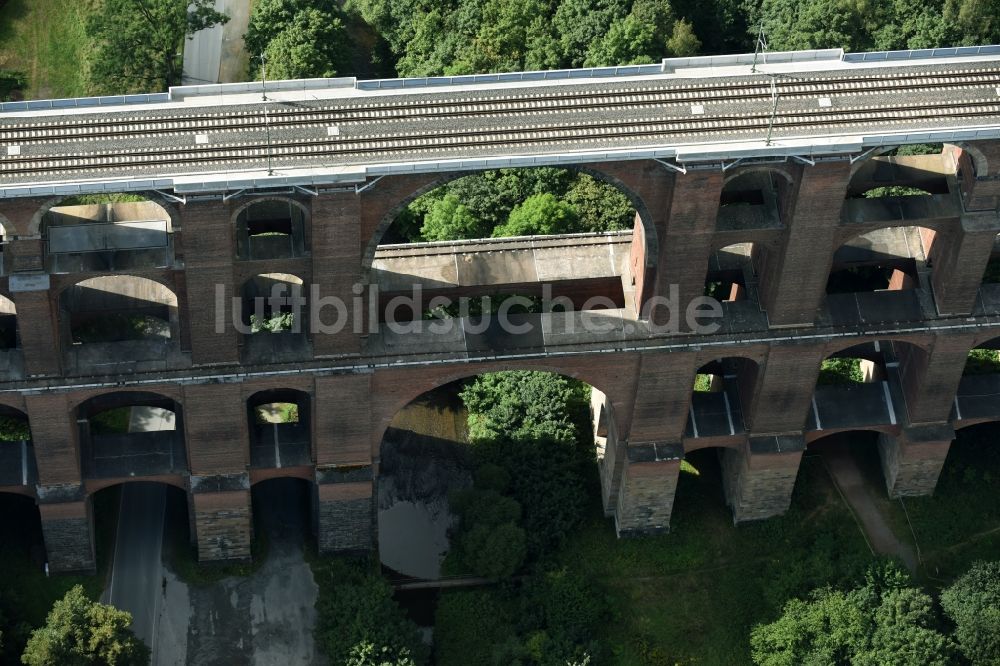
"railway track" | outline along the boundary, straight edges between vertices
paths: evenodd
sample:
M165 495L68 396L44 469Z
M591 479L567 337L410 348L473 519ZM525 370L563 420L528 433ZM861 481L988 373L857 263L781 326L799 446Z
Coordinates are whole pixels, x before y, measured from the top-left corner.
M777 114L773 120L768 112L717 117L692 116L647 120L588 122L567 126L563 124L522 126L427 133L384 134L350 137L322 137L272 142L255 141L224 146L210 145L171 146L155 150L139 150L118 154L105 153L8 157L0 160L0 175L14 177L45 173L74 172L102 169L138 170L166 166L170 167L258 162L268 153L276 160L334 160L347 164L353 159L389 156L404 151L416 157L464 150L513 146L528 149L561 143L584 145L610 141L662 140L679 137L695 137L699 134L763 133L770 128L778 135L787 130L847 126L877 122L883 124L946 121L950 119L1000 118L1000 100L967 101L957 108L947 103L912 105L904 108L880 109L867 106L852 108L803 110Z
M443 119L495 114L535 114L568 111L614 110L624 108L643 108L739 101L749 103L770 99L776 94L780 99L845 96L938 90L967 90L971 87L995 87L1000 85L1000 68L986 70L921 72L810 80L788 77L762 78L759 82L731 84L672 85L665 89L619 89L582 94L570 91L488 97L484 96L427 102L415 100L381 103L375 108L358 103L313 105L296 108L281 106L270 111L267 125L273 128L287 128L410 120L425 118ZM82 119L78 116L68 116L59 122L40 123L18 118L11 122L0 122L0 143L32 144L132 137L262 129L265 125L260 107L250 110L183 116L166 115L159 118L133 116L111 121L105 116Z

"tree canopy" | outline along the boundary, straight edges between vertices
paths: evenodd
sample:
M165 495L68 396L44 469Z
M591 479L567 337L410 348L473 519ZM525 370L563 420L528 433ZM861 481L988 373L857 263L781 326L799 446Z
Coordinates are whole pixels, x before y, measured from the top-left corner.
M260 77L260 55L264 55L267 77L273 79L333 77L342 71L348 58L349 47L343 12L336 1L330 0L256 0L253 5L247 32L244 37L246 50L250 57L248 74L255 79Z
M181 73L183 40L201 30L228 21L228 16L214 10L214 0L102 0L88 18L85 29L93 49L88 61L87 84L90 94L117 94L159 92L180 81Z
M756 626L751 633L752 657L755 663L764 666L789 666L851 663L857 666L883 666L916 664L943 666L954 662L954 641L938 630L932 599L920 589L912 586L906 573L892 563L870 568L864 585L848 591L823 588L814 591L805 599L793 599L786 604L782 615L776 622Z
M962 652L974 666L1000 666L1000 561L992 562L977 562L941 594L941 604L945 612L956 625L955 636Z
M28 666L136 666L149 664L150 651L128 628L132 619L130 614L110 606L91 601L85 595L82 586L76 585L60 600L55 602L44 626L33 631L22 656L22 662Z

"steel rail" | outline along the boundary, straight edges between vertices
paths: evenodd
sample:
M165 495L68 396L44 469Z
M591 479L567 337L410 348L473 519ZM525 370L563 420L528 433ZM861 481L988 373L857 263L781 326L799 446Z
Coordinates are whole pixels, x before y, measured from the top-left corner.
M570 127L561 126L512 129L486 134L476 131L439 132L429 138L426 134L392 135L381 137L346 137L278 142L272 143L273 157L290 160L301 159L341 158L375 154L396 154L400 151L420 152L465 149L495 146L542 146L555 143L610 140L629 140L704 133L745 133L767 129L771 119L769 113L719 118L693 118L584 124ZM108 169L144 169L163 165L198 164L207 166L237 162L256 162L263 158L265 143L250 143L240 146L200 146L89 156L23 156L0 161L0 174L8 176L43 173ZM914 122L934 119L992 117L1000 120L1000 100L967 102L962 108L939 105L919 105L905 109L828 109L779 115L775 122L777 129L849 125L876 121L887 123Z
M608 91L604 92L547 94L536 96L421 101L404 104L396 102L372 107L346 105L273 110L270 126L279 127L405 120L428 116L440 118L463 117L494 113L550 113L561 110L611 109L625 107L741 101L772 97L771 81L769 77L759 84L688 87L677 87L666 90L644 89ZM256 110L237 113L191 116L136 117L109 123L106 116L86 122L56 122L45 124L0 125L0 142L36 143L60 140L71 141L141 135L198 133L234 129L253 129L265 126ZM808 81L779 77L773 82L779 97L792 98L931 90L962 89L976 83L978 87L996 87L1000 82L1000 69L988 71L921 73L884 80L845 78L830 80ZM702 95L697 93L709 91L726 94ZM550 102L556 105L538 106Z

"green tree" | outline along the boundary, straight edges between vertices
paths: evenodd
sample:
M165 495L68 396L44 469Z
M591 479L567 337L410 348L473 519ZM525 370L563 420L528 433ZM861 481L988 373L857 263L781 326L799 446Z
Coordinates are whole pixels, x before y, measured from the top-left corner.
M1000 666L1000 561L988 562L977 562L941 594L941 604L946 614L956 625L955 635L961 650L974 666Z
M427 650L420 640L416 626L408 620L393 599L393 589L367 562L346 560L342 558L328 558L314 565L313 572L319 591L316 606L317 613L316 640L331 663L346 664L353 654L357 657L358 646L367 643L377 646L376 656L383 662L407 664L407 659L416 664L425 664Z
M488 235L488 230L456 194L447 194L442 198L433 201L426 213L420 232L422 239L429 241L439 241L480 238Z
M636 0L627 16L612 23L603 38L592 43L588 49L584 65L593 67L627 64L646 64L655 62L667 54L667 40L674 25L674 18L669 4L652 0Z
M545 437L566 444L574 444L581 433L578 413L580 407L586 408L589 392L586 385L562 376L544 372L522 371L504 371L481 375L463 389L460 395L469 413L469 437L474 443L501 439L518 440L537 440Z
M64 597L53 605L45 626L33 631L22 656L22 662L29 666L129 666L149 663L149 650L128 628L132 618L130 614L110 606L91 601L85 596L82 586L77 585L70 589Z
M685 19L681 19L674 23L671 35L667 42L667 49L671 55L680 57L697 55L701 48L701 42L694 32L692 24Z
M910 585L908 576L895 563L870 568L864 585L846 592L829 588L816 589L805 599L794 599L786 603L782 616L775 622L754 627L751 634L752 657L755 663L765 666L797 666L803 664L854 664L860 666L905 666L909 664L944 666L952 662L955 647L949 638L937 630L932 600L925 592Z
M214 10L214 0L102 0L88 18L85 29L93 47L86 78L90 94L113 94L159 92L180 81L182 61L180 55L183 40L201 30L228 21L228 16Z
M344 666L417 666L407 649L403 648L396 653L390 648L385 646L377 647L372 643L366 640L352 647Z
M267 77L276 79L334 77L345 67L349 52L343 12L333 0L258 0L254 3L245 38L245 47L251 58L249 62L250 76L255 79L260 77L260 53L265 55Z
M579 232L579 214L573 206L558 199L551 192L531 196L512 210L506 223L493 229L493 237L521 236Z

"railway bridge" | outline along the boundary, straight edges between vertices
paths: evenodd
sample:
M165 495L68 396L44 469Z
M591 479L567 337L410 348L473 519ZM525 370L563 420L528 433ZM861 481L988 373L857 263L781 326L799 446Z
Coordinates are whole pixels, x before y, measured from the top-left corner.
M380 444L397 411L427 391L462 378L502 369L546 370L590 383L605 510L621 535L668 530L680 462L690 450L717 447L735 522L762 519L787 510L803 450L830 434L853 430L877 431L887 491L894 496L931 494L957 428L1000 419L1000 373L966 373L970 350L1000 348L1000 286L993 261L1000 224L1000 46L852 55L825 51L674 59L643 66L381 81L338 79L173 88L165 94L0 104L0 344L0 413L18 434L0 442L0 491L28 495L38 503L51 567L63 571L93 569L92 495L109 486L141 479L171 484L187 493L192 536L204 561L250 557L252 486L280 476L301 478L312 494L318 542L325 551L372 548ZM484 169L558 166L585 172L622 190L637 213L632 231L400 245L387 243L395 216L413 199L452 179ZM424 300L501 294L552 298L563 307L519 312L506 329L475 315L426 320ZM821 377L824 360L859 358L865 381L828 385ZM260 319L295 304L304 327L278 333L258 332ZM277 288L297 297L255 310ZM707 292L722 303L688 311ZM283 408L296 417L272 422L265 416Z

